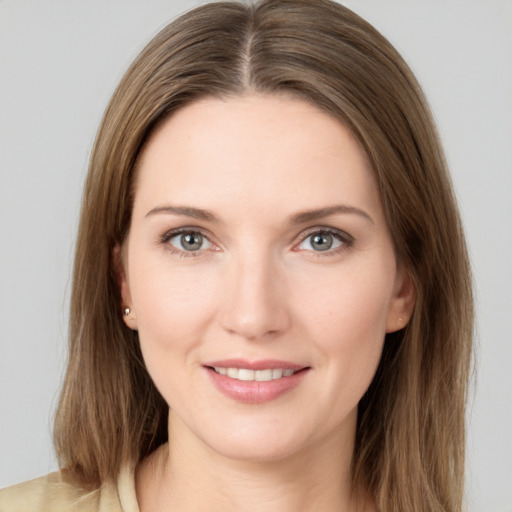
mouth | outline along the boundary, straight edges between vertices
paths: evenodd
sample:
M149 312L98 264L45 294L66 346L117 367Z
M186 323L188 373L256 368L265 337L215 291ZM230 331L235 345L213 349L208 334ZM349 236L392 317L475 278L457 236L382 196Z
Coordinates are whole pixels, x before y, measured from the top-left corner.
M208 367L220 375L226 376L232 379L243 381L249 381L266 382L283 378L284 377L290 377L296 373L305 370L306 368L296 370L289 368L282 368L254 370L245 368L231 367Z
M311 368L284 361L270 360L253 362L232 359L221 361L211 362L204 365L212 382L218 390L228 397L237 401L249 404L259 404L276 399L298 387Z

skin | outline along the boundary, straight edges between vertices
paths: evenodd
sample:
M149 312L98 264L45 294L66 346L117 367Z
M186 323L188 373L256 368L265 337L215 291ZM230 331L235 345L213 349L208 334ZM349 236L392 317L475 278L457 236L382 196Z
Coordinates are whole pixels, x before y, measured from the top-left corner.
M353 452L358 403L375 374L386 334L404 327L410 316L414 300L411 282L397 263L376 183L365 153L347 127L308 103L289 97L249 95L225 100L208 98L186 106L163 123L147 144L139 159L133 214L119 278L124 305L132 310L125 323L139 332L141 347L150 375L170 407L169 444L162 447L136 469L137 496L142 510L158 510L173 506L177 510L268 510L293 511L372 510L371 500L350 486L350 465ZM276 399L260 404L245 404L224 395L212 383L204 362L229 358L286 360L310 368L298 386ZM184 251L181 237L171 231L182 228L204 234L199 250ZM207 209L216 219L198 219L160 209L167 206ZM306 210L322 209L341 204L359 211L322 212L314 219L299 219L290 224L290 218ZM310 236L324 229L335 230L332 248L319 252Z

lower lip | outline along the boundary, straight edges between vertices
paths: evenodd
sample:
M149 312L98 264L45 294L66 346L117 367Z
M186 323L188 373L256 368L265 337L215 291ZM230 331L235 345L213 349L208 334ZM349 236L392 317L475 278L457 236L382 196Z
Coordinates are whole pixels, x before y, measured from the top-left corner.
M232 378L219 374L210 368L206 368L209 375L215 386L225 395L239 402L250 404L258 404L268 402L274 400L297 387L308 372L308 369L304 369L297 372L290 376L268 381L244 381Z

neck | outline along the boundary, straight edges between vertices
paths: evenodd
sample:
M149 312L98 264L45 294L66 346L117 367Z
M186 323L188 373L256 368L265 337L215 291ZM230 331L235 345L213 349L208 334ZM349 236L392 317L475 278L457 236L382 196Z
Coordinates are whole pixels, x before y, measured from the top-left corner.
M175 510L193 510L197 512L220 510L224 512L256 512L274 509L281 512L312 511L318 512L335 510L357 512L370 509L362 506L361 494L352 489L350 467L354 443L353 438L340 440L336 432L329 438L306 448L292 456L276 460L257 461L233 459L219 454L194 436L177 417L173 417L169 429L169 443L159 448L139 466L136 477L138 501L142 512L154 512L171 508Z

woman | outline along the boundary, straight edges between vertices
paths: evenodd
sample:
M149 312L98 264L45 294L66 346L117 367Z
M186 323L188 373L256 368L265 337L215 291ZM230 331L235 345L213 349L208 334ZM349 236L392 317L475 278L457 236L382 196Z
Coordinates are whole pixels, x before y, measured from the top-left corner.
M419 86L405 63L385 39L351 11L329 1L282 0L260 2L251 8L237 3L209 4L183 15L154 38L129 69L111 100L98 134L85 187L74 272L68 370L56 418L55 442L62 472L2 491L2 510L241 510L461 510L464 457L464 411L471 346L472 314L470 275L462 229L435 128Z

